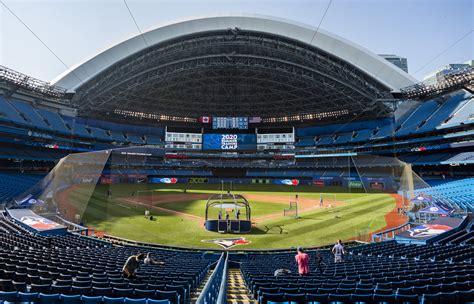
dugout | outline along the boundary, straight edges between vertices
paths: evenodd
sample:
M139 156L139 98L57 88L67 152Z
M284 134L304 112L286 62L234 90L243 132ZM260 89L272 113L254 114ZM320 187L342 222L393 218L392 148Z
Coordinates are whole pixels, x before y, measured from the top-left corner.
M244 196L237 194L226 193L228 194L214 194L209 197L206 204L205 217L205 228L210 231L224 233L247 233L251 231L251 211L250 204Z

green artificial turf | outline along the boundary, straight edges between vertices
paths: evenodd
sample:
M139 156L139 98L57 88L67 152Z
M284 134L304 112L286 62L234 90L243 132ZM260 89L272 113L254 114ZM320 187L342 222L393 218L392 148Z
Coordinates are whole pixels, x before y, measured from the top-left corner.
M112 235L134 240L168 245L207 248L221 248L214 244L201 242L201 240L228 237L244 237L253 243L235 247L235 249L247 249L284 248L300 246L314 246L332 243L339 239L349 239L378 230L386 225L384 215L395 208L395 201L389 194L341 193L324 192L323 199L333 199L335 194L337 200L345 202L342 206L320 209L300 214L298 219L283 217L283 209L288 205L261 201L251 203L253 217L281 213L280 217L274 218L258 223L251 234L222 234L206 231L202 225L202 221L188 217L172 215L163 211L152 210L152 214L156 216L156 221L147 220L144 216L145 210L151 210L144 206L138 206L130 202L130 195L133 191L151 189L156 189L156 185L124 185L113 186L111 198L104 195L109 187L98 186L93 193L85 187L75 189L70 195L73 205L83 212L83 221L89 226ZM319 199L321 188L297 186L292 189L284 189L274 185L238 185L242 188L238 194L257 193L265 195L293 195L298 192L299 197L309 197ZM204 217L204 208L206 200L193 200L158 204L159 207ZM201 192L212 193L211 185L199 185L187 190L187 193ZM183 193L178 184L171 187L159 188Z
M185 201L165 203L160 204L157 206L164 208L198 216L205 217L205 208L207 200L197 200L193 201ZM270 214L282 213L284 209L290 206L287 204L266 202L256 201L252 201L248 204L250 204L252 217L258 217ZM217 219L220 208L210 207L208 214L208 218L213 219ZM245 210L241 209L242 219L245 214ZM226 210L222 210L222 214L225 214Z

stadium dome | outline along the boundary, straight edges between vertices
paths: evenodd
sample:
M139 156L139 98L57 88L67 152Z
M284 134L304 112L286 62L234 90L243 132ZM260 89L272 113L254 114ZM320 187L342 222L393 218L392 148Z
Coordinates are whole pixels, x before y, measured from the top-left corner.
M379 116L389 112L389 107L382 101L392 98L392 93L412 84L416 81L409 75L377 55L347 40L323 30L286 20L252 15L235 15L231 16L216 16L191 19L161 26L121 42L83 62L56 78L53 83L75 93L72 102L83 116L99 116L103 114L123 111L182 117L219 116L248 116L275 117L332 111L349 114L367 113L372 116Z

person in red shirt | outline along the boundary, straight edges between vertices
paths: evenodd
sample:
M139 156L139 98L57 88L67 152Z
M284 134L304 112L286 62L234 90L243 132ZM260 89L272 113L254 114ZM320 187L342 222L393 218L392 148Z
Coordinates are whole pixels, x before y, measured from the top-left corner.
M296 262L298 266L298 269L299 275L305 275L309 274L309 256L305 253L303 248L302 247L298 247L297 250L297 254L295 257Z

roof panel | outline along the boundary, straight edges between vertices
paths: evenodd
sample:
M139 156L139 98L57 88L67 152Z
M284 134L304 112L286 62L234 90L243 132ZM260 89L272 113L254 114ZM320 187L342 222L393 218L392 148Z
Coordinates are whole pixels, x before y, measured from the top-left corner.
M182 21L155 28L145 33L144 37L149 45L155 45L161 42L181 36L201 32L238 28L269 33L269 34L282 35L306 43L310 43L316 29L312 27L291 21L264 16L250 15L231 15L227 16L214 16ZM312 45L352 64L394 91L399 91L400 88L414 84L417 80L377 55L345 39L323 30L319 29ZM71 71L67 71L56 78L52 82L73 92L84 83L90 80L114 64L146 48L144 41L141 36L136 36L119 43L95 55L91 58L74 66Z

